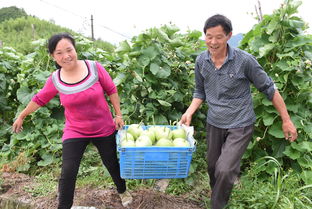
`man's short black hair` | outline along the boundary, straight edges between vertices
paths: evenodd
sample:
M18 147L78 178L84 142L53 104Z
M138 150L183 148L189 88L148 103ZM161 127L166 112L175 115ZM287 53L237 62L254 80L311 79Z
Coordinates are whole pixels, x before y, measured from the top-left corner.
M208 18L205 23L204 28L204 33L206 34L207 29L218 26L220 25L223 29L227 36L231 31L232 33L232 24L230 20L226 17L222 15L218 14L217 14Z

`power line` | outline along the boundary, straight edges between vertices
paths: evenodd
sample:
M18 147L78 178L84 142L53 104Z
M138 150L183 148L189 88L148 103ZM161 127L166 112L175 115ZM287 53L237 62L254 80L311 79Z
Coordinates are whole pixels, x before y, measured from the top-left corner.
M73 12L67 9L61 7L54 4L51 4L51 3L44 0L39 0L42 2L58 9L64 11L68 13L70 13L75 16L82 18L87 18L85 17L84 17Z
M69 13L73 15L83 19L85 21L87 19L89 19L85 16L82 16L73 12L69 10L59 6L51 3L47 1L43 0L39 0L42 2L50 6L54 7L59 10L61 10L67 13ZM95 24L95 25L103 28L113 33L118 34L118 35L123 37L127 39L129 39L131 38L115 30L110 28L111 27L104 26L106 25ZM88 26L90 25L89 23Z
M110 31L114 33L119 35L128 39L132 38L130 37L125 35L110 28L109 27L97 24L95 24L103 28L105 28L105 29Z

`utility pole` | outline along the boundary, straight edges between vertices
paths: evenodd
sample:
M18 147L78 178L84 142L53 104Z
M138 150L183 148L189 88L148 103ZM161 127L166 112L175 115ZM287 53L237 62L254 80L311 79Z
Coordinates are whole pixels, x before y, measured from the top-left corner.
M35 28L34 24L31 24L32 30L33 41L34 39L35 41Z
M255 9L257 16L258 23L259 22L261 22L263 18L261 5L260 0L256 1L258 2L258 8L255 4Z
M93 21L93 15L91 15L91 32L92 40L94 41L95 40L94 35Z

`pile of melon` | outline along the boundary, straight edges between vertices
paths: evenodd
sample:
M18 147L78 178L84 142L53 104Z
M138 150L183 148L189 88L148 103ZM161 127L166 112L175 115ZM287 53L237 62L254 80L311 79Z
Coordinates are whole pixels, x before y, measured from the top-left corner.
M139 124L130 124L127 129L123 131L120 135L120 143L121 147L147 147L151 146L166 147L190 147L190 143L187 139L187 134L186 130L182 127L177 127L173 129L166 126L150 126L144 127Z

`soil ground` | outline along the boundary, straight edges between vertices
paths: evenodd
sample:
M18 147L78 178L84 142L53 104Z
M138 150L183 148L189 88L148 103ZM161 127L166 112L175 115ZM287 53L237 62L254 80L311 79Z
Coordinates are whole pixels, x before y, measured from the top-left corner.
M26 175L18 173L2 173L3 182L0 189L0 208L5 209L57 209L57 199L56 192L44 197L34 197L23 188L35 186L35 184L32 178ZM134 201L128 208L135 209L205 209L200 204L187 198L187 196L174 196L150 189L143 189L141 190L131 191ZM75 192L74 206L83 206L94 207L97 209L124 209L122 205L116 190L112 189L103 190L91 188L78 188Z

